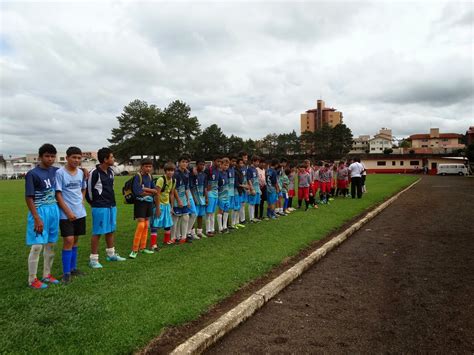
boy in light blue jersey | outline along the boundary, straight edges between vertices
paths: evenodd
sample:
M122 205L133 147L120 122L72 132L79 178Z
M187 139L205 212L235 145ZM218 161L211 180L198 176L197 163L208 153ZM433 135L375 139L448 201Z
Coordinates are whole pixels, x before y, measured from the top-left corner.
M197 239L204 238L208 237L203 232L203 219L206 215L207 197L207 175L204 170L205 170L205 160L197 160L197 165L191 176L190 183L191 189L191 193L195 202L197 215L197 231L196 235Z
M278 196L280 189L278 182L277 172L275 169L278 164L277 160L273 159L270 164L270 166L267 171L266 177L267 199L267 217L271 219L276 219L275 205L278 200Z
M217 217L218 223L218 229L219 233L229 233L227 226L228 218L230 206L230 189L233 193L233 184L232 187L229 183L229 177L228 172L230 161L228 158L223 158L222 160L218 183L218 205L219 209Z
M243 161L241 158L237 159L238 158L231 158L231 164L234 170L235 179L234 180L234 199L231 205L232 213L232 220L231 227L234 229L245 228L245 225L240 223L240 211L241 207L242 197L245 191L243 183L243 175L241 171L241 168L239 164L243 165Z
M186 242L193 242L187 238L189 215L189 209L191 206L190 200L189 179L189 173L187 169L189 160L186 156L181 156L178 161L178 168L174 175L174 180L176 181L174 193L175 195L174 205L172 219L173 217L173 225L171 231L171 240L177 243L182 244Z
M276 170L277 171L278 183L280 191L278 198L277 205L275 210L276 214L283 216L287 215L286 211L285 202L285 196L283 196L283 183L285 179L285 170L287 166L288 161L284 158L282 158Z
M28 265L29 275L28 282L30 287L34 289L43 289L48 287L47 283L56 284L60 282L51 275L52 266L54 259L54 244L58 241L59 210L55 196L56 174L57 168L53 167L57 152L55 147L50 144L44 144L39 149L39 165L27 172L25 179L25 198L27 206L29 210L28 215L26 237L26 244L31 247L30 253L28 259ZM37 272L40 254L43 248L44 245L44 257L43 278L40 282L37 277Z
M256 169L258 165L259 167L260 158L255 155L252 159L252 164L247 170L247 181L249 192L248 196L249 210L249 218L251 222L256 223L261 221L255 217L255 208L260 204L261 192L258 174Z
M240 224L243 225L246 223L246 219L245 206L248 200L248 184L247 179L248 159L248 155L246 152L242 152L239 154L242 162L240 164L240 159L238 164L240 171L242 175L242 185L246 186L246 187L243 191L243 192L240 196L240 200L241 206L239 214Z
M228 180L228 186L227 188L229 196L229 210L231 214L231 220L230 224L228 218L228 224L223 226L226 228L230 230L235 230L234 223L235 216L234 215L235 194L235 166L236 160L235 158L231 158L230 160L229 158L229 166L227 170Z
M77 268L77 257L79 236L86 234L86 210L83 203L86 184L83 171L78 168L80 166L82 158L82 151L77 147L69 147L66 152L66 165L56 171L56 197L60 210L60 229L63 240L62 260L63 268L63 277L62 282L67 285L71 280L71 276L78 276L82 274Z
M215 233L215 213L217 208L218 198L218 193L219 171L221 162L221 158L216 158L206 171L207 177L207 204L206 211L207 217L206 222L207 236L213 237Z

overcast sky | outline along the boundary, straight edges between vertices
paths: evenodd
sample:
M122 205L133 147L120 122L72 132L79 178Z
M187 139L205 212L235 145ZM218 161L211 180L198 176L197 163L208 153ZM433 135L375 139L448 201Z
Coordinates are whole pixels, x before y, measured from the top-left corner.
M474 123L473 52L473 2L285 2L214 2L200 3L178 2L48 2L1 2L0 35L1 97L0 118L0 153L17 155L35 151L43 142L52 142L61 152L71 145L94 151L107 144L112 128L118 126L116 117L129 102L138 98L162 107L177 99L188 103L204 128L216 122L227 135L233 134L248 138L260 138L269 133L282 133L300 129L300 113L315 106L321 96L328 105L343 112L345 122L355 134L375 134L380 127L392 128L396 137L428 132L430 127L439 127L442 132L464 133Z

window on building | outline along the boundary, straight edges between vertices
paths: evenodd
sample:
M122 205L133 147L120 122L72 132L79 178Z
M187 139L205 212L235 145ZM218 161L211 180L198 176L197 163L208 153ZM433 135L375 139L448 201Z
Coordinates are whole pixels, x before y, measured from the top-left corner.
M416 166L420 165L419 161L410 161L410 165L412 166Z
M384 150L382 149L384 148L379 148L380 151Z
M396 162L394 161L392 161L392 166L395 166L396 164Z
M422 139L422 142L428 142L428 139Z
M447 138L443 138L442 140L443 142L447 142L449 140Z
M377 166L386 166L386 162L384 161L378 161L377 164Z
M371 151L375 151L375 148L371 148Z
M429 145L423 145L420 147L425 148L429 147L427 146Z
M404 161L400 161L400 166L403 166L404 165Z

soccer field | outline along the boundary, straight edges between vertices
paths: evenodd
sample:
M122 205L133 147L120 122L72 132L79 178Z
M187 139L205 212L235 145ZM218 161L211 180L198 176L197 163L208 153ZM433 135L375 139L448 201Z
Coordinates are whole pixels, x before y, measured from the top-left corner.
M78 267L88 275L76 279L68 286L57 285L40 291L27 288L27 260L29 249L25 244L25 226L27 210L24 200L24 181L0 181L0 218L2 225L0 232L0 251L2 280L0 292L0 307L1 321L0 348L1 352L110 353L129 353L141 348L168 326L181 324L196 318L212 305L228 296L251 280L263 275L285 258L296 254L313 241L320 239L366 209L383 200L414 181L417 177L400 175L369 175L367 179L368 193L360 200L338 198L329 205L320 206L319 210L299 211L275 221L262 222L233 233L178 246L166 247L154 255L139 254L136 260L111 263L105 261L105 243L101 241L100 253L104 268L100 270L91 270L87 266L90 249L90 220L88 216L88 235L80 238ZM118 205L118 229L116 235L116 249L123 256L127 256L131 248L135 224L132 217L133 206L123 204L120 191L126 178L120 177L115 180ZM53 275L60 277L61 272L61 240L56 249ZM39 272L41 278L42 260L41 256Z

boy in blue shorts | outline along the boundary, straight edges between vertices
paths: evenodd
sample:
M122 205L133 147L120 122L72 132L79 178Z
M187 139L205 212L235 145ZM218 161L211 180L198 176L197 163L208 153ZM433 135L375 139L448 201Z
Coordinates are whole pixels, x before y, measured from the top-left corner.
M77 268L77 257L79 236L86 234L86 211L83 203L86 184L84 174L82 170L78 168L82 160L82 151L77 147L69 147L66 152L66 165L56 171L56 197L60 210L60 231L63 238L62 263L63 265L63 277L62 282L67 285L71 280L71 276L78 276L82 274Z
M227 192L228 190L229 200L229 211L231 214L231 220L228 219L228 223L224 225L225 228L229 230L235 230L234 223L234 215L235 189L235 170L236 158L230 158L229 161L229 166L227 170L228 181Z
M100 236L105 234L107 261L125 261L126 259L122 257L115 251L114 242L114 233L116 229L116 221L117 211L114 190L114 173L112 169L115 162L113 152L108 148L102 148L97 152L99 163L91 172L87 184L87 199L92 208L92 221L93 225L92 229L91 248L91 252L89 266L94 269L103 268L99 261L99 256L98 252Z
M206 171L207 177L207 203L206 212L207 216L206 223L207 235L213 238L215 231L215 214L217 207L218 197L218 193L219 171L221 163L221 158L216 158Z
M256 168L259 166L260 158L255 155L252 159L252 164L247 170L247 180L249 192L248 196L249 210L249 216L250 222L256 223L261 221L255 218L255 208L260 205L261 192L258 174Z
M173 225L171 232L172 242L183 244L186 242L193 242L185 237L187 237L189 217L190 200L189 179L188 165L189 161L188 156L181 156L178 160L178 168L175 172L174 179L176 182L174 194L174 205L172 213Z
M196 235L198 239L207 237L203 232L203 219L206 215L207 186L207 175L204 170L205 170L205 160L197 160L197 164L196 168L191 177L191 193L195 202L197 215L197 231Z
M248 184L247 180L248 158L248 154L245 152L241 152L239 155L240 157L238 161L238 165L242 176L242 184L246 187L240 196L240 200L241 206L239 214L240 225L245 225L246 219L245 206L248 200Z
M232 214L232 222L231 227L234 229L245 228L245 225L240 223L240 212L243 192L244 192L243 180L243 176L239 162L243 165L243 161L241 158L237 159L238 158L231 158L231 164L233 168L234 172L234 196L233 200L231 204Z
M58 241L59 210L55 196L56 174L57 168L53 167L57 152L55 147L50 144L43 144L39 149L39 165L27 172L25 179L25 198L28 209L29 209L26 236L26 244L31 247L30 253L28 259L28 265L29 275L28 282L30 287L34 289L43 289L48 287L47 283L56 284L60 282L51 275L51 270L54 259L54 244ZM37 277L37 272L40 254L44 246L44 255L43 277L40 282Z
M230 160L227 158L223 158L219 175L218 188L218 206L219 208L217 217L219 233L224 234L229 232L227 225L230 206L230 188L228 171L230 163ZM233 191L233 185L232 188Z
M140 171L133 178L132 190L135 197L134 206L134 218L137 222L131 253L129 254L129 258L136 259L139 251L144 254L153 254L154 250L146 249L149 225L149 221L153 214L153 204L159 202L155 201L156 195L156 190L151 173L153 169L153 163L151 159L146 158L141 161Z
M164 167L165 175L157 178L155 184L157 193L155 205L153 209L153 217L151 223L151 235L150 240L151 250L158 251L157 232L158 228L164 228L164 235L163 244L167 245L172 244L171 239L171 228L173 224L171 212L171 207L174 203L174 196L175 182L173 178L176 168L174 163L170 162L167 162Z
M197 167L188 167L189 187L190 192L189 195L189 201L190 205L189 210L189 217L188 224L187 228L186 241L190 243L194 240L198 240L201 238L197 236L194 226L198 216L198 213L196 203L193 194L191 190L192 186L192 176L197 173Z
M278 178L276 168L278 164L278 160L274 159L270 161L270 166L267 171L266 178L267 200L267 217L271 219L275 219L277 218L275 210L275 206L278 200L278 196L280 189L278 182Z

